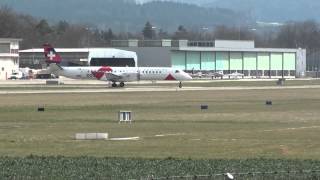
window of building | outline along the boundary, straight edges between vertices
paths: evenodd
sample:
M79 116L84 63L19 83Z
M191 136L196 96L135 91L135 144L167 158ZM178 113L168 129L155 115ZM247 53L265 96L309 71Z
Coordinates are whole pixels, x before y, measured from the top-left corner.
M255 70L250 70L250 76L257 76L257 71Z
M277 74L276 70L271 70L271 76L276 76Z
M270 71L269 70L265 70L264 72L264 76L270 76Z
M0 53L10 53L10 43L0 43Z
M257 70L257 72L256 76L260 76L259 77L263 76L263 71L261 70Z
M134 67L135 65L135 63L134 58L92 58L90 62L90 65L93 66L104 66L121 67Z

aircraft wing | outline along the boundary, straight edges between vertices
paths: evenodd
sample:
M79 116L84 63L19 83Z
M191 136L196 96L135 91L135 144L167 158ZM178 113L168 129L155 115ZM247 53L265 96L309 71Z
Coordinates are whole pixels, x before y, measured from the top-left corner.
M111 81L118 81L124 77L120 74L109 73L105 73L106 78Z
M128 81L134 81L139 80L137 76L137 73L123 73L117 74L109 72L104 74L106 75L105 76L107 80L112 81L118 82L123 81L127 82Z

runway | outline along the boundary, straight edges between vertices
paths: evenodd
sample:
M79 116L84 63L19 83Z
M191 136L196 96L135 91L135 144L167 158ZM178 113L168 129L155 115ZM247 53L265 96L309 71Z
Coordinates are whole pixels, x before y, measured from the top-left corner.
M102 81L88 80L77 80L62 78L64 79L54 79L54 81L59 81L59 85L47 85L45 80L33 79L35 80L16 80L0 81L0 94L46 94L69 93L114 93L137 92L168 92L191 91L226 91L249 90L266 90L297 89L320 89L320 84L302 84L285 86L281 86L271 85L274 83L270 83L268 85L264 84L264 86L254 85L247 86L244 84L254 81L261 81L255 79L227 80L196 80L185 82L188 85L185 85L181 88L178 87L178 81L155 81L157 82L148 81L128 82L124 88L112 88L110 83ZM235 86L216 86L215 83L228 82L240 82L242 83ZM276 79L265 79L264 82L273 81L276 85ZM303 81L307 82L313 79L300 79L297 81ZM211 86L206 86L207 83L211 83Z
M320 89L320 85L311 85L309 86L276 86L254 87L184 87L180 88L176 87L169 87L161 86L157 87L153 86L140 87L120 88L112 88L106 87L104 90L103 88L97 89L91 89L93 88L85 89L59 89L59 88L52 90L0 90L0 94L4 95L5 94L48 94L71 93L114 93L137 92L169 92L192 91L226 91L249 90L270 90L293 89Z

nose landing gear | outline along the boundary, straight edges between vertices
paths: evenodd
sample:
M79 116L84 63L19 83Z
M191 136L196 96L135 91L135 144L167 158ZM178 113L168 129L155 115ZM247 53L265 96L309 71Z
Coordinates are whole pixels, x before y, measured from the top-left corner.
M179 88L182 88L182 82L180 80L178 87L179 85Z

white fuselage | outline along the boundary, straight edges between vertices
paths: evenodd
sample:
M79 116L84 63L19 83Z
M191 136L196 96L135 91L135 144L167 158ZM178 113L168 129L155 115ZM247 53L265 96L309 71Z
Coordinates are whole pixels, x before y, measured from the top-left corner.
M74 79L93 79L105 81L124 82L144 80L172 80L183 81L192 79L190 75L181 70L172 68L164 67L114 67L89 66L85 67L63 67L59 70L57 74L63 76Z

